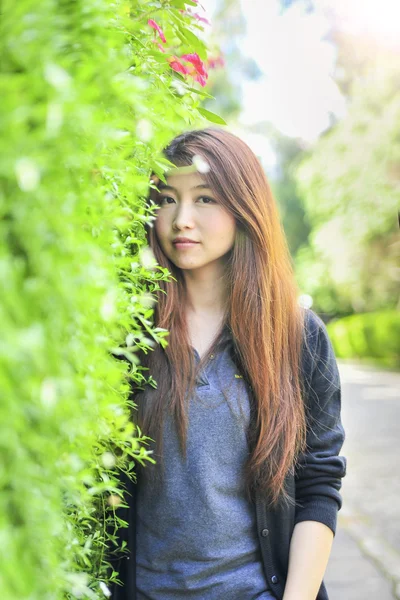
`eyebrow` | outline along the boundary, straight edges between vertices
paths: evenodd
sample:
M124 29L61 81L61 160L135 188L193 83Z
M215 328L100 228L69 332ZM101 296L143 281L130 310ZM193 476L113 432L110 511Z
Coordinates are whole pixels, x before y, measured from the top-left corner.
M160 183L158 186L158 187L160 191L165 189L170 190L177 192L177 189L172 186L164 184L165 183ZM191 188L192 189L211 189L209 185L204 183L200 184L199 184Z

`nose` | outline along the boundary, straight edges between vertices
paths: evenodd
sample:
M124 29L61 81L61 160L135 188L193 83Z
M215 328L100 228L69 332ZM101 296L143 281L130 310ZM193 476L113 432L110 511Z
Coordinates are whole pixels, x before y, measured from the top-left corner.
M178 230L191 229L194 227L194 216L192 203L179 202L181 203L177 203L174 215L173 221L173 225L174 229Z

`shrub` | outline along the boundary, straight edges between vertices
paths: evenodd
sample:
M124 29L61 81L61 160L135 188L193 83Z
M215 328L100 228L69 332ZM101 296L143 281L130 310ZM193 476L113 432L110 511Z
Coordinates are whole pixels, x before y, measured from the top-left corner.
M194 33L199 25L187 11L195 2L179 0L162 1L52 0L3 0L2 7L0 138L0 261L2 341L0 347L0 465L1 599L103 598L107 567L104 554L107 537L104 527L119 523L113 507L119 503L118 471L131 472L136 461L150 460L131 415L133 407L129 399L129 379L139 383L146 377L134 355L139 347L149 350L154 343L164 343L165 332L152 329L152 293L167 273L154 265L144 251L144 223L153 216L144 203L151 171L164 172L166 164L158 153L168 140L182 129L199 124L199 99L205 94L194 81L198 74L193 64L182 59L185 70L179 75L179 56L196 53L205 59L206 49ZM164 29L167 43L157 47L159 31L148 23L149 16Z
M400 368L400 311L385 311L352 315L330 323L328 329L336 354L340 358L346 358L369 359L381 365L396 368Z

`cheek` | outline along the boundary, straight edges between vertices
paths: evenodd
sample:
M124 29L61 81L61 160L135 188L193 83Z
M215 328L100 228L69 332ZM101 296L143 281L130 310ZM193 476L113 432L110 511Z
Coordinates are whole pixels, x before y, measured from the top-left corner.
M156 219L154 226L156 234L160 241L164 239L167 236L169 231L167 219L165 214L159 214Z
M216 217L212 221L212 227L214 234L218 236L221 240L233 242L236 232L236 223L234 218L229 215L222 214L214 216Z

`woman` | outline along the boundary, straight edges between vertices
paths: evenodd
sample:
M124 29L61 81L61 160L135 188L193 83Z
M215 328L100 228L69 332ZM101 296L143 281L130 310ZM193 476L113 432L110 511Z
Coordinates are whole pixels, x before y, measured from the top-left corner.
M113 600L229 599L234 600L327 600L323 578L335 532L337 513L341 506L341 479L345 474L345 458L338 455L345 437L340 418L340 382L334 354L323 322L312 312L300 307L288 249L272 194L260 163L248 146L227 130L212 128L180 134L164 152L174 166L150 197L159 206L154 227L149 228L148 240L159 264L168 268L175 278L159 292L155 315L156 325L170 331L168 346L149 353L142 361L158 384L136 395L139 425L154 441L155 464L139 470L137 486L128 482L129 510L122 516L130 525L119 533L127 543L131 556L121 559L117 567L125 587L115 586Z

